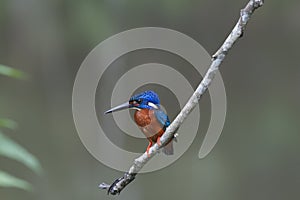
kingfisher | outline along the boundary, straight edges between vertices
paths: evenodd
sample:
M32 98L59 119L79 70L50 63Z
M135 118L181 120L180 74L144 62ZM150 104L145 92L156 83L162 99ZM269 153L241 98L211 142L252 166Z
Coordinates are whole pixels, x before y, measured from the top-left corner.
M105 112L105 114L126 109L135 109L134 120L137 125L149 141L146 151L149 157L149 151L152 145L156 142L160 147L161 145L160 137L164 134L166 128L170 125L170 121L166 113L162 109L160 105L160 100L158 95L153 91L150 90L137 94L131 97L128 101ZM173 155L174 152L172 138L163 148L163 152L167 155Z

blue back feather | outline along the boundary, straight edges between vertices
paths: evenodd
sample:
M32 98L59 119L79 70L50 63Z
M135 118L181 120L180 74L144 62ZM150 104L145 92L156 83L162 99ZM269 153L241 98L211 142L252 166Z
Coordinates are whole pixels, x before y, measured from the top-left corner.
M164 112L163 110L156 110L154 111L155 115L155 116L158 121L162 126L167 127L170 125L170 122L168 117Z

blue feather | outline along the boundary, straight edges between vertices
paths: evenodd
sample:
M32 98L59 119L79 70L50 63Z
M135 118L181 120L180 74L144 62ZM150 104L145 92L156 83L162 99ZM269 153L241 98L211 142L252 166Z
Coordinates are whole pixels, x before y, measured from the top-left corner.
M154 113L156 118L160 124L166 128L167 127L170 125L170 122L168 117L163 110L155 110Z

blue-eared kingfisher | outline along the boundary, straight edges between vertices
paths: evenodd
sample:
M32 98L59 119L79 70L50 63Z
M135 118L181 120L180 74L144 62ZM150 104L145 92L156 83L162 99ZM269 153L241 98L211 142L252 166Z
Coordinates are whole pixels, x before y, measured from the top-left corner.
M146 150L148 157L149 155L149 150L151 146L155 143L161 146L160 138L164 133L166 129L170 124L169 118L165 112L161 109L159 96L153 91L149 90L133 96L128 101L105 112L105 114L125 109L134 109L136 110L134 114L134 120L137 125L147 138L149 140L149 144ZM167 144L167 145L163 147L163 152L167 155L173 155L173 144L171 139Z

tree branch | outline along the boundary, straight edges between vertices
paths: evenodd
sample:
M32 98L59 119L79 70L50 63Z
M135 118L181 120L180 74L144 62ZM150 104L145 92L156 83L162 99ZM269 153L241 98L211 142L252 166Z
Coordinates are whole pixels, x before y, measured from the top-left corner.
M161 146L155 144L150 148L148 157L146 152L139 157L135 159L133 164L130 168L128 172L124 174L124 176L116 180L110 185L103 183L98 186L102 189L107 189L107 193L114 195L119 194L128 184L134 180L136 175L141 169L158 151L162 147L170 140L174 137L175 131L176 131L198 103L202 95L207 91L208 87L211 83L215 76L228 51L232 48L233 44L242 36L246 25L254 11L263 5L263 0L250 0L243 10L241 10L239 19L232 31L226 39L223 44L218 50L212 57L212 62L208 70L203 79L197 88L184 107L175 119L167 129L161 138Z

